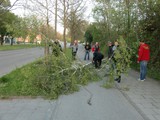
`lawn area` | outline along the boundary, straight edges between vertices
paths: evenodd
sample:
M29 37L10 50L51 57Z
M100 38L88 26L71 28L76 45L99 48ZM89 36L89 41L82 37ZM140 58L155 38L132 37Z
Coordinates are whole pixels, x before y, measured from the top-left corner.
M66 49L65 54L61 54L57 57L53 55L48 56L48 62L45 62L46 58L41 59L24 66L20 68L18 68L10 73L0 78L0 98L6 98L22 96L31 96L35 97L37 96L48 97L54 99L54 98L58 98L58 95L71 93L78 90L78 84L86 85L89 81L94 81L98 79L95 72L93 71L91 67L83 68L80 65L79 69L75 68L71 68L73 63L71 53L71 49Z
M12 46L10 45L2 45L4 46L0 45L0 51L13 50L22 49L31 48L39 46L40 45L30 44L17 44Z

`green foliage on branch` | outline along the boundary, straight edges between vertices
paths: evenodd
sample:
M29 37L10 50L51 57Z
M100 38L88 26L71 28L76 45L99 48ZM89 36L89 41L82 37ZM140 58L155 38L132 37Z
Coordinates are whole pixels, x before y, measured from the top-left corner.
M126 73L130 67L131 61L132 50L129 48L126 42L123 38L124 37L120 37L118 40L119 44L119 46L115 51L114 57L116 61L116 71L118 71L117 73L118 77L121 73Z
M114 84L114 78L116 78L122 74L123 73L127 73L130 68L131 63L132 63L131 61L132 51L128 46L126 42L123 38L122 36L118 39L119 47L115 50L114 55L114 59L111 59L110 63L108 63L109 65L110 70L109 73L110 74L109 79L106 84L105 87L112 87Z

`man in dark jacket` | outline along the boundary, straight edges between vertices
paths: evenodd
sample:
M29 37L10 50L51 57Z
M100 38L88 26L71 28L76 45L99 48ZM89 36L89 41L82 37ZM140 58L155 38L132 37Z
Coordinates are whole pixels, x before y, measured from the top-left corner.
M56 39L54 43L53 44L53 48L52 52L56 57L59 56L60 52L62 52L62 48L58 40Z
M112 59L111 58L113 54L113 46L112 42L109 41L108 44L108 59Z
M97 68L101 66L102 58L103 60L104 56L103 54L99 52L95 52L94 55L95 68Z
M87 42L85 46L85 55L84 59L85 61L88 54L88 61L89 59L91 47L88 42Z

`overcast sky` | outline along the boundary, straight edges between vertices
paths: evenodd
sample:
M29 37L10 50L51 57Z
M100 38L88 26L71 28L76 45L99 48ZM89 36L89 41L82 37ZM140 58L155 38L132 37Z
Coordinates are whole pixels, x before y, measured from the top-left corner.
M85 18L91 22L93 21L92 14L91 16L92 9L94 5L92 1L93 0L87 0L87 6L86 4L87 8L87 9L85 13ZM27 10L25 11L23 10L25 9L19 6L16 6L12 8L12 12L19 16L22 16L20 17L24 16L24 15ZM57 30L58 28L58 31L62 33L63 30L62 25L59 24ZM9 0L11 1L11 5L12 4L17 0ZM21 1L23 0L19 0Z

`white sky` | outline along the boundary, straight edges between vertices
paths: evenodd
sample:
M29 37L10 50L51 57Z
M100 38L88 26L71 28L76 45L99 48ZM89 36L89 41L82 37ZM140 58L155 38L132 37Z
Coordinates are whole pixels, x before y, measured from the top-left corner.
M87 9L85 13L85 17L88 21L89 19L89 22L92 22L93 21L92 14L91 16L92 9L94 5L92 1L93 0L87 0L87 6L86 4L87 8ZM27 13L27 9L25 12L24 8L23 8L19 6L14 5L16 6L14 7L13 7L11 11L17 15L22 17L22 15L23 17L26 11ZM58 24L57 27L58 32L62 33L63 29L62 25L60 24ZM12 4L17 0L10 0L11 4ZM19 0L21 1L23 0Z

